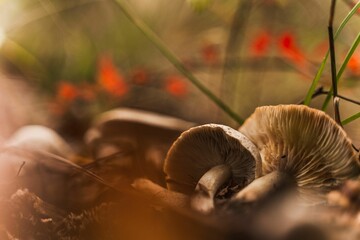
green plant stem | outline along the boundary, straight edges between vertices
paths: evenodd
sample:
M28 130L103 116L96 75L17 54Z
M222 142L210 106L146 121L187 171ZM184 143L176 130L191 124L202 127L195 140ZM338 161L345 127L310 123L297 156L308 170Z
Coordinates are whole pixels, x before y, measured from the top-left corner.
M360 118L360 112L357 113L349 117L342 121L342 124L345 125L359 118Z
M360 42L360 33L359 33L356 38L348 52L344 60L336 77L337 85L339 81L349 61L351 57L355 51ZM332 86L323 104L322 109L324 111L326 110L329 102L331 98L333 91L333 89Z
M319 69L316 74L309 89L305 98L304 104L307 105L309 105L311 101L311 98L314 92L319 81L325 66L327 60L329 55L329 51L328 50L326 54L324 57ZM358 2L352 9L344 19L337 30L334 35L334 39L335 41L347 23L350 19L357 11L360 7L360 2Z
M171 52L157 35L139 18L136 15L131 9L125 1L121 0L115 0L115 1L126 16L159 50L173 65L176 69L180 72L194 85L203 93L209 98L219 107L225 112L233 119L239 124L243 124L243 119L240 117L221 100L217 97L204 85L187 69L185 67L181 62L175 55L175 54Z

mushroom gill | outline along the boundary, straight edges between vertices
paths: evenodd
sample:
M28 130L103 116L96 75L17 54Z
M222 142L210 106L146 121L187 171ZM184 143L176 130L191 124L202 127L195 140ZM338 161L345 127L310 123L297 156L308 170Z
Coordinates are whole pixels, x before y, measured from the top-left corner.
M223 165L227 166L230 170L233 181L242 186L245 186L255 179L254 178L260 174L260 156L254 144L249 141L244 135L233 129L224 125L212 124L208 124L194 127L182 133L180 137L176 140L168 152L165 162L164 169L167 176L167 187L171 190L189 195L194 193L197 184L204 174L216 166ZM223 181L224 179L218 176Z
M169 150L165 160L164 169L166 176L168 190L192 196L190 202L191 207L196 210L205 214L210 213L215 207L214 199L221 186L231 181L241 188L247 185L260 175L261 169L260 155L257 149L253 143L241 133L227 126L215 124L208 124L200 126L194 127L182 133Z
M262 175L266 175L273 172L277 172L286 178L294 180L299 188L299 192L316 193L325 193L338 186L347 179L357 176L360 172L360 166L353 149L351 143L344 130L336 124L336 122L322 111L299 105L279 105L277 106L265 106L257 108L253 114L246 120L239 130L253 142L259 149L262 161ZM244 191L251 193L251 184L248 188L239 193L240 198L245 198ZM262 189L258 195L265 195L266 189Z

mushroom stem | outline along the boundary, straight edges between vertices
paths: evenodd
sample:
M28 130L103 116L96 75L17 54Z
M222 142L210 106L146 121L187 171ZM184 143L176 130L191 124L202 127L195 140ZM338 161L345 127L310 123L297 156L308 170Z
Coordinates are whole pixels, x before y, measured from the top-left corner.
M295 185L295 181L293 177L286 173L278 171L273 172L266 175L256 179L243 189L235 195L232 199L232 201L240 201L245 203L254 202L263 199L268 196L272 193L283 188Z
M161 204L172 208L187 207L188 207L189 203L189 197L184 194L170 191L153 182L150 180L142 178L138 178L140 179L136 179L132 184L132 187L142 193L147 197L153 199L154 199Z
M212 168L205 173L200 179L195 189L195 192L191 200L191 206L196 210L203 213L207 214L211 212L214 208L214 198L218 190L225 182L229 180L232 175L231 172L230 166L222 164L224 165L219 165Z

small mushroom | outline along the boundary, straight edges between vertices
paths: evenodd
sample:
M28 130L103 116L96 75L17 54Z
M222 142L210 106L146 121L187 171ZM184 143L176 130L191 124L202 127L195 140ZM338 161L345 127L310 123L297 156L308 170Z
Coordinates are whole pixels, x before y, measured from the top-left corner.
M337 125L335 121L323 112L306 106L294 105L281 105L277 106L266 106L257 108L253 114L246 120L239 130L253 142L259 149L262 161L262 171L263 177L257 179L237 194L234 198L245 202L249 202L257 200L269 194L269 192L277 188L283 182L295 182L299 192L304 194L301 196L314 197L317 199L323 197L321 193L325 193L338 186L347 179L357 176L360 172L360 167L350 141L343 129Z
M47 151L60 156L67 158L73 155L73 151L69 145L65 141L62 137L53 130L44 126L38 125L29 125L21 128L16 131L5 143L5 147L14 147L20 149L34 151Z
M164 161L166 154L172 143L182 132L194 126L196 124L179 119L151 112L127 108L118 108L102 114L96 119L92 128L85 134L85 141L91 150L95 163L100 165L104 161L106 166L110 166L106 170L106 175L113 173L118 176L120 172L131 178L145 177L165 187L165 182L162 170Z
M192 206L196 209L205 213L210 212L214 207L214 198L216 193L221 186L232 178L233 181L241 187L244 187L260 175L260 155L254 144L250 141L241 133L227 126L215 124L208 124L192 128L182 133L180 137L174 142L168 153L165 161L164 170L166 174L167 186L169 190L189 195L195 194L192 200Z
M47 200L50 201L58 199L64 194L57 194L63 191L66 184L66 178L72 171L68 166L52 159L46 154L55 155L67 159L74 155L71 148L60 135L50 128L38 125L29 125L19 129L6 141L2 147L0 155L0 180L2 193L8 194L12 194L15 188L21 187L25 187Z
M61 165L54 167L54 162L48 162L43 159L42 151L60 156L64 158L69 158L74 154L70 146L52 129L38 125L29 125L20 128L6 141L2 147L0 155L0 166L1 171L7 171L1 174L1 176L10 179L16 178L17 172L21 177L28 169L39 170L39 166L44 167L51 167L54 171L56 167L60 171ZM20 167L24 161L25 163L23 169L19 172ZM33 160L33 159L35 155L39 159Z

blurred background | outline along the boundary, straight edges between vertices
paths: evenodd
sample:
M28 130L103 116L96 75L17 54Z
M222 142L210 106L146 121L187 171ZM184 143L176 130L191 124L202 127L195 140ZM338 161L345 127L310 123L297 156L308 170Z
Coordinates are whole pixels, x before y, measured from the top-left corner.
M68 139L81 139L84 132L97 114L116 107L133 107L161 113L200 123L211 122L225 123L233 127L239 126L186 79L173 66L121 11L117 2L108 0L0 0L0 109L0 143L19 127L26 124L40 124L54 128ZM304 98L328 48L327 28L330 1L316 0L293 1L284 0L128 0L129 4L137 15L152 29L200 81L244 119L250 115L256 107L261 105L298 103ZM359 48L350 60L339 86L339 94L360 101L360 53ZM340 65L360 29L360 13L356 13L348 23L335 43L338 65ZM335 30L358 0L338 0L336 8ZM355 144L360 145L360 120L346 125L346 129ZM341 114L343 119L360 111L360 107L354 104L341 101ZM330 89L330 71L328 63L318 85ZM324 97L320 96L312 101L312 107L321 108ZM330 105L327 110L332 114L332 109Z

